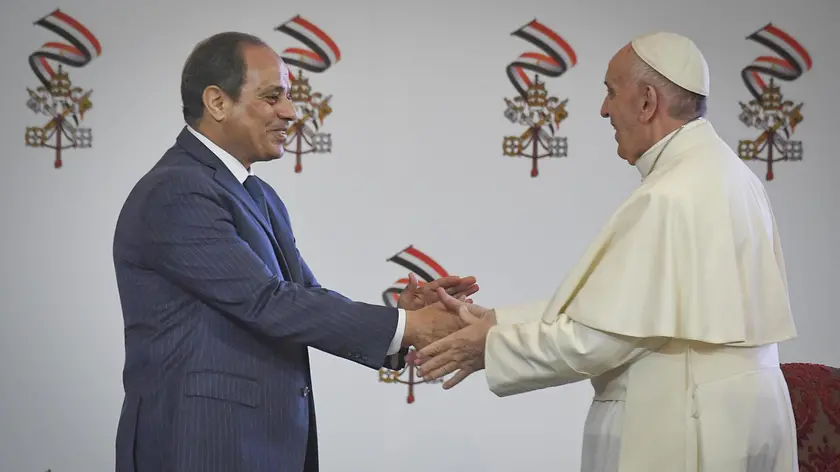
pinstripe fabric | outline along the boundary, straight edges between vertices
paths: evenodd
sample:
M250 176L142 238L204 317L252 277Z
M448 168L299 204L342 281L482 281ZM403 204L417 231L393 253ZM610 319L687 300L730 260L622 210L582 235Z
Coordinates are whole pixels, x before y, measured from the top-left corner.
M397 324L395 309L353 301L320 286L296 248L285 253L280 250L283 239L294 248L294 238L285 206L270 186L260 182L268 200L270 219L263 217L244 188L210 151L184 128L176 142L131 191L120 213L114 237L113 255L125 326L124 402L116 437L116 470L120 472L317 472L317 438L307 352L309 346L375 369L390 361L385 356ZM294 280L285 280L280 267L286 260Z

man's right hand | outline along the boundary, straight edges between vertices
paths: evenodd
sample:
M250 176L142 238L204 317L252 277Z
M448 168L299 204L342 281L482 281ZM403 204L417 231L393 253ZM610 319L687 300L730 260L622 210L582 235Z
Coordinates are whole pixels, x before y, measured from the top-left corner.
M405 328L402 345L404 347L414 346L418 350L463 328L466 324L457 313L451 313L440 301L417 310L407 310ZM458 297L462 299L466 297Z

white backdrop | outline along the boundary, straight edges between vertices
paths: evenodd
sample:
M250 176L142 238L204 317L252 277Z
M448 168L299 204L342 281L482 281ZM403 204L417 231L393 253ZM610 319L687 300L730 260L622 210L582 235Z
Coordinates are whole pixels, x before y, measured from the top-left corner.
M739 101L750 100L739 71L769 50L745 37L771 22L799 40L813 58L814 67L795 82L779 82L788 99L805 103L795 138L804 141L804 161L775 165L776 179L767 184L781 228L799 337L781 346L782 360L840 364L836 300L839 258L835 243L840 224L835 114L840 106L836 86L839 3L828 0L806 2L808 7L778 0L688 2L663 0L623 1L469 1L311 0L294 4L264 0L206 1L5 0L0 8L0 141L2 148L2 316L0 323L0 471L77 472L112 470L114 434L122 400L123 328L111 257L112 236L117 213L134 182L156 162L181 129L179 82L182 63L197 41L226 29L258 34L279 51L302 44L273 29L298 13L327 32L341 48L341 60L323 74L308 74L315 89L332 95L333 112L324 123L333 140L333 154L304 157L303 173L294 173L294 156L256 167L256 172L274 186L289 207L301 251L323 284L362 301L381 302L381 292L406 272L385 259L412 243L453 273L477 275L482 289L475 302L489 306L516 304L550 295L616 206L639 182L637 172L617 157L611 126L597 114L604 95L603 76L612 54L636 34L665 29L691 36L705 53L713 77L709 119L731 146L758 135L738 121ZM483 374L476 374L452 391L420 385L415 404L406 404L406 387L378 383L377 372L313 351L313 371L323 471L578 470L580 433L592 389L587 382L500 400L487 391ZM65 151L63 168L53 169L53 151L24 146L24 129L47 121L26 108L27 89L38 85L26 58L46 42L63 40L33 22L59 8L88 27L102 44L102 55L83 68L67 68L74 83L94 91L84 123L93 130L93 148ZM540 161L540 177L530 178L530 161L502 156L502 137L524 131L504 118L504 99L516 93L505 75L506 64L535 47L510 33L535 18L561 35L576 52L578 64L559 79L545 78L549 93L570 101L559 134L569 137L569 158ZM754 163L752 168L763 177L766 164Z

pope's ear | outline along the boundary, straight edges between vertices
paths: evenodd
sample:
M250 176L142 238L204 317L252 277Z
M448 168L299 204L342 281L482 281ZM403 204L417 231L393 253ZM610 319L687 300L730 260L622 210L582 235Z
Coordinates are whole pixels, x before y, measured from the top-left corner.
M652 86L646 83L642 88L640 95L640 121L644 123L648 123L653 120L657 110L661 103L659 92Z
M230 106L230 102L226 94L217 86L212 85L205 88L202 94L202 100L207 114L213 119L218 122L222 121L227 114Z

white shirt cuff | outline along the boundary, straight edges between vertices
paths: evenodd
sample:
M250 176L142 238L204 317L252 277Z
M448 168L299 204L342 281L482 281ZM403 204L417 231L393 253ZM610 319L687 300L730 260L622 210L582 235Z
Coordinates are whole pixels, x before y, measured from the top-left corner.
M397 353L400 349L402 344L404 334L406 319L405 309L398 309L398 322L394 337L388 350L387 353L389 356Z

